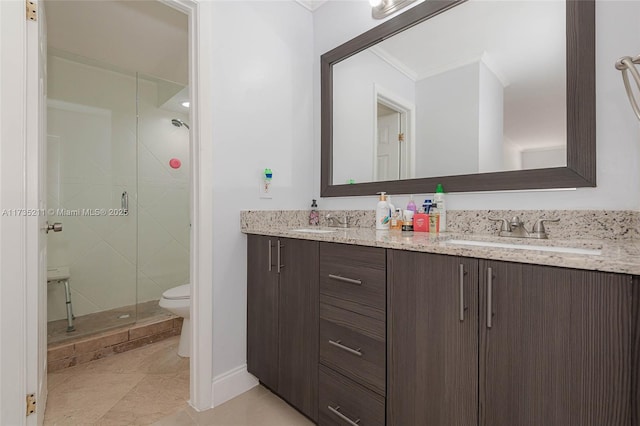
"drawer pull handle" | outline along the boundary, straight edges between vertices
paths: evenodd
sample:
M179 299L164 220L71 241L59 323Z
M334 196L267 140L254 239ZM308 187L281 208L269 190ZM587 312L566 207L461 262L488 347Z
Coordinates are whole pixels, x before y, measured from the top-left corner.
M358 279L353 279L340 276L339 275L329 274L329 278L339 281L345 282L351 284L358 285L362 285L362 281Z
M340 412L340 406L335 407L335 408L330 405L327 408L334 414L340 418L341 419L345 421L349 424L353 426L360 426L360 419L352 420Z
M329 339L328 343L350 353L360 357L363 355L361 348L355 349L353 349L342 344L340 339L336 341L330 340Z

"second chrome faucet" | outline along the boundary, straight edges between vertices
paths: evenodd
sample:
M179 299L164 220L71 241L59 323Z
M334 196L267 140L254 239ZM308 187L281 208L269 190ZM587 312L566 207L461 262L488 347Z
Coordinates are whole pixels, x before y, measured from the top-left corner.
M526 228L524 223L518 216L514 216L510 221L506 219L498 218L489 218L489 220L494 221L501 222L501 227L498 235L502 237L530 238L539 239L547 239L548 237L544 226L544 222L559 222L560 219L538 219L529 233Z
M328 226L331 227L348 228L349 226L349 217L346 212L345 212L342 220L330 213L326 214L326 218L328 222Z

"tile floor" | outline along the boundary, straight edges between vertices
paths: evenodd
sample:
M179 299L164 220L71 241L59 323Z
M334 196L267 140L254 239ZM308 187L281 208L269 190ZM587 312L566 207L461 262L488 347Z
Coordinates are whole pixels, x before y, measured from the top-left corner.
M187 403L189 392L189 360L177 356L178 336L151 345L49 374L48 379L49 392L44 425L89 425L112 426L139 425L180 426L184 425L237 426L309 426L311 422L265 388L257 387L214 409L199 413L189 407Z

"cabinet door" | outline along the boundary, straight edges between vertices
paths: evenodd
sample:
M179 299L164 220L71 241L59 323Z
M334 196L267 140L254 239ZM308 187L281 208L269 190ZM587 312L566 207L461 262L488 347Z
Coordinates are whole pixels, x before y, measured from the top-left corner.
M247 367L249 372L254 375L267 387L277 392L278 388L278 318L279 292L278 277L275 264L277 238L257 235L248 235L247 242Z
M576 426L631 425L631 347L633 299L631 278L625 275L501 262L481 261L480 276L480 334L481 338L480 367L480 424L488 426L537 426L541 425Z
M388 340L387 424L391 426L419 425L424 426L434 425L469 426L477 424L478 384L478 263L475 259L393 250L388 250Z
M319 243L314 241L287 239L280 239L280 264L279 327L279 366L278 393L292 405L312 419L317 420L318 388L319 289Z

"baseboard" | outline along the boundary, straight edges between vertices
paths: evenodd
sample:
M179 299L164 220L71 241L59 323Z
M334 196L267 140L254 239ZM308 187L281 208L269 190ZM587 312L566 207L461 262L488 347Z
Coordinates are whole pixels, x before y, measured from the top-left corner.
M213 380L213 406L215 407L251 389L259 384L258 380L252 375L248 373L246 364L244 364L220 375L216 376Z

